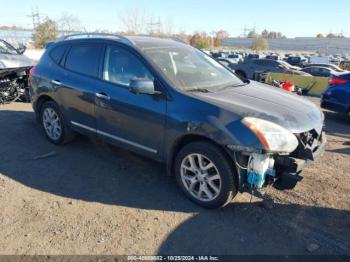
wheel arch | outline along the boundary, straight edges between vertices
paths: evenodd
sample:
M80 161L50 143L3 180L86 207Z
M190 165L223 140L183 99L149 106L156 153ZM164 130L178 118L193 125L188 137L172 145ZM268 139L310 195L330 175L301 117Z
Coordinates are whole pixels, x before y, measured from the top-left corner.
M201 141L209 143L215 146L220 149L227 159L228 161L232 162L232 165L234 165L235 161L233 157L224 146L219 144L213 140L203 135L195 134L187 134L179 138L174 142L169 154L167 155L166 162L167 175L171 177L174 173L174 166L175 158L178 152L186 145L193 142L199 142ZM238 188L239 184L239 177L238 175L235 167L232 168L235 173L234 179L236 188Z
M52 101L55 102L55 101L51 96L44 94L42 95L38 98L36 103L35 106L34 111L35 109L37 120L39 121L40 114L41 108L44 103L48 101Z

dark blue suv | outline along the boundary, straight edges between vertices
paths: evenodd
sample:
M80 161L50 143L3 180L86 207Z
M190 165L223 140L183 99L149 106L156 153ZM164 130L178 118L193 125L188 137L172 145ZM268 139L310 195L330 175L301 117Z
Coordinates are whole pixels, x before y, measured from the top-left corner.
M222 207L239 192L273 184L281 189L294 187L301 178L300 173L306 162L316 158L323 150L325 142L323 131L323 114L314 104L295 95L252 81L242 81L232 72L204 53L182 42L169 39L135 36L128 37L104 34L71 35L49 44L38 65L31 70L30 79L31 100L38 119L48 140L55 144L63 144L71 140L76 132L92 136L166 163L168 174L174 174L184 193L193 201L207 208Z

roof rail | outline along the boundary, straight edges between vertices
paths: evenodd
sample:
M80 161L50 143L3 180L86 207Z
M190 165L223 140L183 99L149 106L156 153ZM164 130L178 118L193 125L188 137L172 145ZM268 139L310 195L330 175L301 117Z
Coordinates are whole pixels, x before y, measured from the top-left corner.
M146 37L157 38L170 40L174 41L188 45L189 45L186 41L181 38L177 36L169 36L163 35L165 36L157 35L140 34L134 36Z
M94 32L90 33L86 32L87 33L78 33L74 34L64 35L57 40L60 41L72 39L87 38L99 37L106 38L116 38L127 44L131 45L135 45L133 41L132 41L128 38L122 35L113 34L109 33L98 33Z

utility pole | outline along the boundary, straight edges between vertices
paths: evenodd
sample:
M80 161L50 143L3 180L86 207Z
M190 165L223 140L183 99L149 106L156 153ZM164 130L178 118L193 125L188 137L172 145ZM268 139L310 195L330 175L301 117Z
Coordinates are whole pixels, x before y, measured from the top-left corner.
M37 6L35 11L33 7L32 7L31 11L31 15L30 15L27 17L31 17L33 26L33 30L34 29L40 24L40 20L41 21L38 7Z
M150 21L150 23L148 23L149 29L149 31L150 35L154 35L155 33L156 31L159 36L161 32L161 24L160 17L158 17L158 22L153 22L153 18L151 16Z
M247 38L249 33L253 31L253 32L257 32L256 31L255 25L254 28L247 28L246 24L243 29L243 38Z

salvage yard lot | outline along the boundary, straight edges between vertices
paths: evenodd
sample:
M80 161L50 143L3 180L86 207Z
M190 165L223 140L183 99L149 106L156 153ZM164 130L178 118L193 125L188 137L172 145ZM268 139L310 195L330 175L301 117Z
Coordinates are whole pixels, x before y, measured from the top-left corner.
M326 111L327 150L323 157L304 171L304 180L293 190L283 192L270 188L264 190L263 200L255 196L250 204L250 194L239 194L232 204L221 210L206 210L195 205L185 198L178 188L173 177L166 177L163 165L93 139L82 137L65 146L55 146L49 143L36 123L30 104L14 103L0 106L0 254L201 254L350 254L350 118Z

